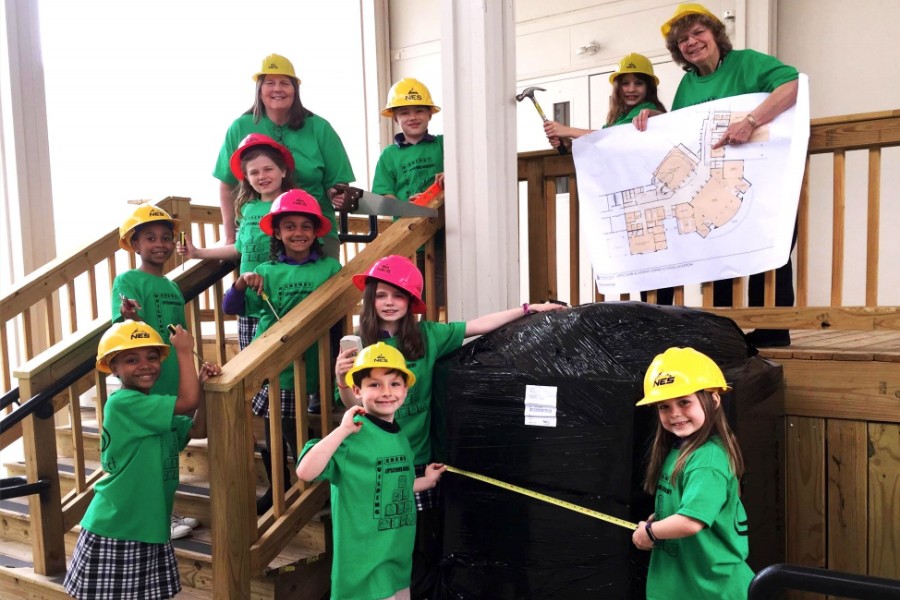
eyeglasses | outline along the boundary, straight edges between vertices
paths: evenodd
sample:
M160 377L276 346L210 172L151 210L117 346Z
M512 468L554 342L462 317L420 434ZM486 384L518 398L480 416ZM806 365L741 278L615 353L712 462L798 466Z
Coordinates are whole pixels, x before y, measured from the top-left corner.
M708 28L702 26L698 26L688 33L681 37L677 40L677 45L680 46L689 41L690 37L691 38L697 39L708 31Z

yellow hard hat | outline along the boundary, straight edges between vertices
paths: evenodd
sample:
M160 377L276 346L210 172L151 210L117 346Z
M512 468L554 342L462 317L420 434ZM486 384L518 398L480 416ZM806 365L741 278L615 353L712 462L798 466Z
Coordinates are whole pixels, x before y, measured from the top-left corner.
M345 377L345 383L349 386L354 386L353 375L361 370L375 368L394 369L405 374L407 387L412 387L416 380L414 373L407 368L405 358L399 350L383 342L378 343L368 346L358 353L353 366L347 373Z
M652 64L650 60L644 56L636 53L631 53L622 58L616 70L609 77L609 82L613 83L615 79L621 75L629 73L640 73L650 76L658 86L660 80L655 76Z
M98 346L96 365L97 370L106 373L111 373L110 362L116 355L125 350L143 347L158 347L160 351L160 361L165 360L169 353L170 348L162 339L159 333L146 323L140 321L126 320L115 324L103 334Z
M164 210L158 207L147 204L141 204L126 220L119 228L120 243L120 247L125 250L134 252L130 242L135 228L144 224L156 221L166 221L171 223L173 227L173 232L179 231L179 221L173 218Z
M697 3L680 3L677 8L674 15L661 26L662 36L666 39L674 24L683 17L694 14L704 15L711 18L717 22L721 23L718 17L701 4Z
M270 54L263 59L260 71L252 76L253 81L257 81L261 75L284 75L296 79L298 84L302 81L296 76L294 68L289 59L277 54Z
M656 356L648 368L644 378L644 398L638 402L637 406L660 402L682 397L701 390L708 390L718 392L725 392L729 390L722 371L711 358L691 348L681 348L673 347Z
M439 112L440 108L434 104L430 93L427 87L415 78L404 78L393 85L389 91L385 108L381 111L381 115L387 117L392 117L394 108L406 106L430 106L432 114Z

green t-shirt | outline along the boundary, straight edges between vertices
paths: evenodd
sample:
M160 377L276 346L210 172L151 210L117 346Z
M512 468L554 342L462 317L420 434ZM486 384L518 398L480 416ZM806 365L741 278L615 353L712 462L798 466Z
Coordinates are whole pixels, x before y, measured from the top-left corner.
M130 299L137 300L141 307L137 312L140 319L152 327L167 344L170 337L166 327L170 324L186 326L184 306L185 302L178 285L164 276L154 276L138 269L134 269L121 274L115 278L111 292L112 323L124 321L120 312L121 302L120 294ZM162 363L160 376L151 390L152 394L176 395L178 391L179 372L175 352L170 349L169 356Z
M700 76L695 71L686 72L682 78L672 104L672 109L675 110L713 100L751 93L771 92L779 86L798 78L798 71L793 67L784 64L772 56L747 49L729 51L716 71L706 76Z
M273 202L254 199L243 205L239 219L239 226L235 241L235 248L241 255L239 270L241 274L252 271L259 265L269 260L271 242L271 238L260 229L259 224L260 219L269 213Z
M275 124L264 114L256 124L252 114L244 114L234 121L228 130L213 172L214 177L229 185L235 185L237 182L230 170L230 158L242 140L250 133L263 133L289 148L295 161L294 182L318 200L324 216L332 222L332 228L327 237L337 238L337 225L334 209L325 192L336 183L349 183L355 181L351 165L341 140L328 121L316 115L307 117L303 127L297 130Z
M263 278L263 285L272 305L282 318L293 308L316 289L342 268L336 259L325 256L313 261L301 264L281 262L267 262L259 265L254 271ZM259 320L255 339L260 336L277 321L270 307L253 290L247 290L245 297L245 316L258 316ZM316 342L304 353L307 385L307 393L317 393L319 384L318 347ZM293 390L293 363L280 374L280 384L282 389Z
M392 144L384 149L376 166L372 187L374 193L384 195L389 194L407 202L410 196L423 192L435 181L435 176L444 171L443 160L443 135L435 135L433 140L422 140L415 144L402 146Z
M652 550L647 583L647 600L670 599L676 589L681 597L702 600L731 600L746 599L750 582L755 575L745 561L749 553L747 516L739 497L739 484L730 467L727 453L718 437L713 437L692 453L674 485L669 482L679 451L673 448L664 461L656 493L655 520L661 520L676 513L701 521L706 526L695 535L679 539L665 540Z
M465 336L465 322L444 323L420 321L419 327L425 346L425 355L416 361L407 360L407 367L415 374L416 384L409 389L405 402L395 414L395 419L399 423L413 450L415 465L423 465L432 461L432 452L430 436L432 400L433 368L437 360L461 347ZM398 348L398 339L393 337L383 341L393 347Z
M130 540L156 544L167 543L170 538L170 520L175 492L179 482L179 453L187 444L192 421L189 417L174 414L176 396L147 394L135 390L121 389L110 395L103 409L103 428L101 442L101 464L107 475L96 484L94 496L81 522L82 527L96 535L122 540Z
M362 600L387 598L410 585L416 518L416 511L413 487L415 476L410 446L406 438L389 424L380 425L367 417L358 433L348 436L338 448L317 480L330 481L334 547L331 598ZM311 440L302 451L302 456L319 440Z
M626 114L619 118L610 125L604 125L604 128L630 123L643 109L658 110L658 108L653 102L643 102L634 107Z

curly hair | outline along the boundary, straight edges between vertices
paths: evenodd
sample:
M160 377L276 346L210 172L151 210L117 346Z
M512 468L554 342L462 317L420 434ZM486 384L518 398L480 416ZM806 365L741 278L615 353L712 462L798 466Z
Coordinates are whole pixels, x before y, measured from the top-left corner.
M712 33L722 60L732 50L733 46L725 30L725 25L720 21L703 14L691 14L684 17L673 24L666 38L666 46L675 62L686 71L696 70L695 66L685 59L678 46L679 39L683 38L689 30L698 24L708 28Z
M283 217L289 215L301 215L308 218L312 221L314 229L318 229L321 224L320 218L312 214L296 212L286 212L275 215L272 221L272 230L280 228L280 223ZM283 241L277 238L273 233L270 239L270 249L269 260L273 262L277 262L280 255L285 253L285 247ZM311 244L310 250L316 252L320 258L324 256L324 247L318 236Z

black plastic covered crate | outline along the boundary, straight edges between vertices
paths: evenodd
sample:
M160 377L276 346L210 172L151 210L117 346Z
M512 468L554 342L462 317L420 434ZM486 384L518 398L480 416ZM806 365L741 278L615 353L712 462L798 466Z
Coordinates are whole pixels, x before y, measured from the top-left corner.
M641 491L644 455L656 421L653 407L634 407L642 395L643 374L655 355L672 346L690 346L710 356L721 366L733 390L723 400L730 421L737 434L747 461L743 499L750 518L751 564L756 570L783 558L780 461L783 403L782 368L759 357L733 321L698 310L630 302L608 302L529 316L470 343L438 364L435 374L435 459L636 523L652 512L652 498ZM642 597L648 554L633 549L630 530L455 474L446 474L441 482L444 516L443 566L436 598L559 599ZM525 424L526 385L556 389L555 426Z

